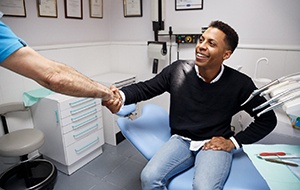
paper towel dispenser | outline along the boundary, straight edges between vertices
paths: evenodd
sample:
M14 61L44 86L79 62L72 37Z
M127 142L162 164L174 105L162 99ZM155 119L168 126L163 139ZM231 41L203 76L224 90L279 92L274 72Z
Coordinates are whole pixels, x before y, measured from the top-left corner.
M152 41L148 41L148 57L151 59L153 59L153 64L152 73L157 73L158 65L159 60L165 60L165 59L167 52L167 47L166 42Z
M148 57L152 59L157 59L164 60L167 53L167 47L166 42L152 41L148 41Z

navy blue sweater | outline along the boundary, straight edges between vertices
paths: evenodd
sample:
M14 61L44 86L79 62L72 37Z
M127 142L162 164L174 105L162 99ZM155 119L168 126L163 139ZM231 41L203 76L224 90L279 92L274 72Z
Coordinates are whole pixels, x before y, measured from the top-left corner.
M126 98L125 104L135 103L152 98L165 92L170 92L170 121L171 133L191 138L193 140L200 140L209 139L215 136L222 136L226 138L234 136L237 141L240 145L253 143L261 139L271 132L275 127L277 122L275 114L272 110L258 117L256 116L257 112L253 112L252 109L267 100L263 97L257 96L245 105L240 106L256 88L251 78L240 72L229 67L225 66L224 71L221 77L217 82L209 84L205 82L197 76L194 66L194 61L187 61L179 60L168 66L161 72L152 79L125 87L121 89L125 94ZM245 110L249 114L254 117L254 121L244 130L235 135L231 128L231 117L241 110Z

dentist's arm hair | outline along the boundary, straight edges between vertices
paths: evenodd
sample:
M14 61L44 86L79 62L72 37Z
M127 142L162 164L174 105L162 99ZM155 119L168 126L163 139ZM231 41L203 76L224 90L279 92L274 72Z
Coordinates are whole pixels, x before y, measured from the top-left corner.
M26 46L19 49L13 53L2 62L1 66L26 77L33 79L41 85L55 92L73 96L84 97L102 98L105 101L109 100L113 98L113 94L111 90L105 86L94 81L85 76L77 71L71 67L64 64L53 61L46 58L39 54L30 47Z

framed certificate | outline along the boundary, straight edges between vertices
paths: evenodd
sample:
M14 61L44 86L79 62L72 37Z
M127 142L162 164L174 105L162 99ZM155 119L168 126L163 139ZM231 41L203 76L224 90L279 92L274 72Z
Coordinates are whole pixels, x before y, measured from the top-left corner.
M37 0L38 14L39 17L51 17L56 18L58 17L57 10L57 0Z
M123 0L124 16L125 17L142 17L142 0Z
M176 11L185 10L199 10L203 9L203 0L176 0L175 5L175 9Z
M0 0L0 9L4 16L11 16L22 17L26 17L25 2L24 0Z
M82 19L82 0L65 0L65 17L67 18Z
M103 18L103 0L90 0L90 17L93 18Z

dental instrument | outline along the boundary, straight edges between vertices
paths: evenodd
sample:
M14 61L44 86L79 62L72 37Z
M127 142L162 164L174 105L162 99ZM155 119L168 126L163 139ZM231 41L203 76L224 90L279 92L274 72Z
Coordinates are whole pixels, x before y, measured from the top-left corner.
M300 86L296 86L296 87L289 89L287 89L277 94L270 99L265 102L262 104L253 109L253 111L255 111L264 107L273 103L279 99L279 98L292 93L299 89L300 89Z
M268 94L272 91L279 88L289 84L290 83L294 82L295 81L291 81L287 80L289 81L285 81L274 85L265 90L260 93L260 96L264 96Z
M298 167L298 164L290 162L282 161L278 159L277 159L265 158L267 159L263 159L266 161L275 163L287 165L295 167Z
M287 97L284 97L281 102L279 102L265 109L257 114L258 117L263 114L276 108L287 102L295 99L300 97L300 92L298 93L296 93L291 95Z
M274 80L258 89L254 90L250 95L247 100L243 103L240 105L242 106L249 102L249 101L257 95L264 91L265 90L276 84L281 83L279 82L283 82L294 76L300 75L300 72L295 72L297 73L293 73L279 78Z

